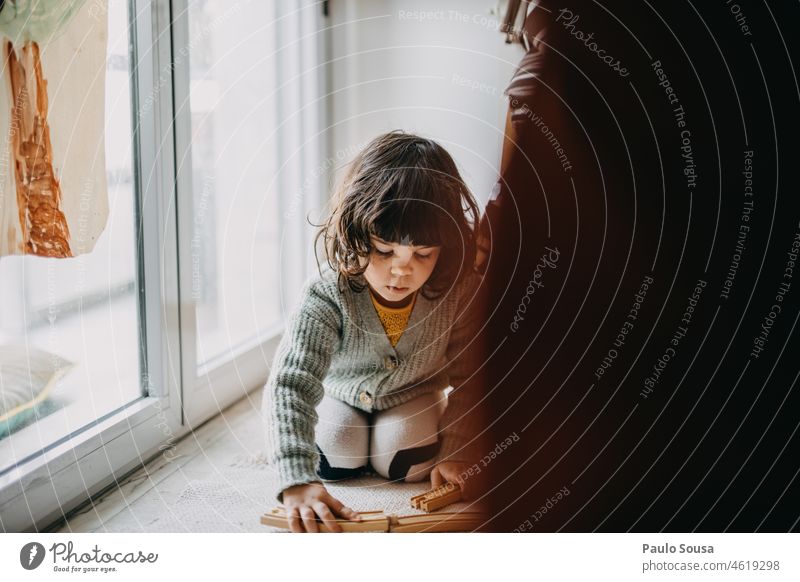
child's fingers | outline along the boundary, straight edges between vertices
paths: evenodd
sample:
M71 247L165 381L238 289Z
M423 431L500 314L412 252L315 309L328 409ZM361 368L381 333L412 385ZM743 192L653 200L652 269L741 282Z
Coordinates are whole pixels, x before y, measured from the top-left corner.
M318 526L316 520L316 515L311 507L305 506L300 508L300 513L302 517L303 523L305 527L305 531L312 533L319 533Z
M346 507L340 504L340 509L336 513L340 516L346 519L353 521L361 521L361 516L355 511L348 507Z
M345 519L356 521L360 521L361 519L360 515L349 507L347 507L341 502L328 494L326 498L322 500L333 510L333 512L337 515Z
M357 512L350 508L345 507L343 510L342 514L347 516L347 518L353 521L361 521L361 517Z
M343 530L326 504L322 502L318 502L314 505L314 509L327 527L333 532L339 533Z
M468 483L463 477L458 467L447 465L435 467L431 474L431 482L433 489L449 482L459 485L461 492L462 499L467 500L472 499L474 491L473 485Z
M294 533L301 533L304 531L301 523L301 519L297 507L291 507L287 509L287 520L289 527L290 531Z
M432 471L431 476L431 484L433 488L439 487L444 484L444 479L441 474L439 467L440 466L436 466Z

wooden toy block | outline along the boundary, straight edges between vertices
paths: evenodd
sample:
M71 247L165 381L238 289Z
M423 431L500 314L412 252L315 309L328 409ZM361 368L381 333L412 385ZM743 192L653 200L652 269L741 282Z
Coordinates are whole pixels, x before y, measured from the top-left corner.
M458 484L448 482L443 485L424 493L411 498L411 505L413 508L428 512L434 511L441 508L461 500L461 490Z

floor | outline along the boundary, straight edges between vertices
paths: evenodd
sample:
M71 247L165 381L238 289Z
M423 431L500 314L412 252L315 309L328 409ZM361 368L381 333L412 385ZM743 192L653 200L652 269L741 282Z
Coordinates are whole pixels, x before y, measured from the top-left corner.
M115 489L82 510L56 531L60 533L79 532L257 532L282 531L259 524L260 516L277 504L274 494L276 482L275 477L263 454L263 430L260 424L260 393L253 397L243 399L178 443L168 459L162 455L129 477ZM430 482L415 484L391 483L377 476L368 476L336 484L327 484L332 495L357 511L382 510L388 514L409 515L421 513L409 506L409 498L430 489ZM466 503L448 506L447 511L472 510Z

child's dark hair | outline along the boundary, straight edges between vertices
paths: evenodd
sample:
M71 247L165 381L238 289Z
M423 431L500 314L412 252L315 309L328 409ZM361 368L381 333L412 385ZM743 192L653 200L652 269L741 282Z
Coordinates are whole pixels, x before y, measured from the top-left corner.
M401 131L394 131L376 137L356 156L334 197L334 206L328 218L320 227L315 240L322 238L328 265L358 293L366 286L355 280L365 271L372 248L371 235L387 241L406 245L442 247L435 269L421 291L428 298L434 298L459 282L472 271L476 255L476 237L479 220L478 207L449 153L434 141Z

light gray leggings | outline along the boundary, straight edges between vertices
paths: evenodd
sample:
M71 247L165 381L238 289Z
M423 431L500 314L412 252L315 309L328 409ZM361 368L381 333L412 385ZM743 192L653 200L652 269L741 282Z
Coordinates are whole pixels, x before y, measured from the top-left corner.
M367 413L325 394L317 409L319 419L316 429L316 442L321 459L317 472L323 481L334 481L356 476L369 465L381 476L395 481L404 480L410 482L421 481L428 477L434 466L433 462L439 449L438 433L440 420L447 405L447 399L444 390L439 390L386 410Z

